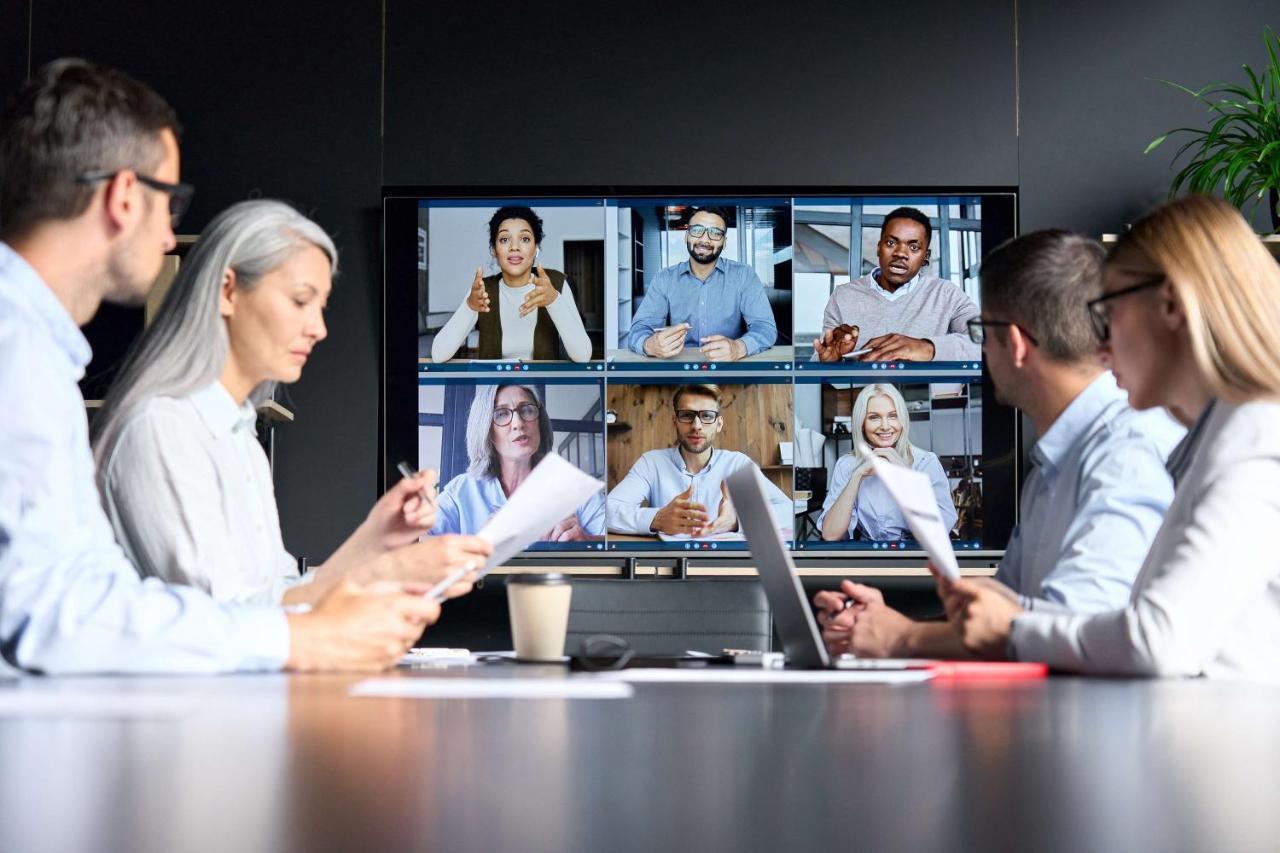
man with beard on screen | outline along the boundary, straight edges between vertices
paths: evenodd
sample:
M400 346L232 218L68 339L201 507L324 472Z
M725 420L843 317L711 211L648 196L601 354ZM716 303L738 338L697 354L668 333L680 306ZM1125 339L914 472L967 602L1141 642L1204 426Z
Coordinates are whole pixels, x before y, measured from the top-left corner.
M745 466L757 466L747 454L714 446L723 426L720 388L712 384L694 384L677 386L672 396L675 446L644 452L607 498L607 520L609 529L615 533L702 538L738 533L738 519L728 495L725 478ZM792 522L793 502L774 484L763 480L771 512L780 529L789 530Z
M774 346L778 332L762 282L750 266L720 257L727 242L729 214L724 209L690 208L686 238L689 260L664 268L654 277L634 318L628 344L635 353L661 359L680 355L687 345L698 347L705 358L712 361L738 360Z

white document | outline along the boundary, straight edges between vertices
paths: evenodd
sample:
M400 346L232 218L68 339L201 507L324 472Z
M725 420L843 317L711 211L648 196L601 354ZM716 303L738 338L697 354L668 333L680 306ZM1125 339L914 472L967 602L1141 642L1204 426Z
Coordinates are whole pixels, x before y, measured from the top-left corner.
M544 678L470 677L417 677L372 679L357 683L350 691L351 696L366 697L432 699L468 699L472 698L523 699L622 699L631 697L635 691L625 682L610 682L588 677Z
M894 464L871 453L870 458L874 470L899 507L917 541L925 548L931 563L943 576L952 581L960 580L959 569L948 531L942 520L929 478L924 474L903 466Z
M493 544L493 553L486 562L481 575L507 562L545 534L571 514L592 495L604 489L605 484L589 476L553 452L549 452L502 507L477 534Z
M862 683L898 684L923 682L934 677L934 673L925 669L899 670L785 670L763 669L740 666L711 667L659 668L640 668L597 674L593 678L606 682L645 683L769 684Z

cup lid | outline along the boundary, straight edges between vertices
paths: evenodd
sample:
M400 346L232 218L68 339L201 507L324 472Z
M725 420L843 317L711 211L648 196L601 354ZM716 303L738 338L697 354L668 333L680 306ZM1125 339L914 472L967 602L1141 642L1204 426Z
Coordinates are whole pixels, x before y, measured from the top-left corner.
M558 572L537 573L533 572L519 572L508 575L507 584L550 585L568 583L570 579L568 575Z

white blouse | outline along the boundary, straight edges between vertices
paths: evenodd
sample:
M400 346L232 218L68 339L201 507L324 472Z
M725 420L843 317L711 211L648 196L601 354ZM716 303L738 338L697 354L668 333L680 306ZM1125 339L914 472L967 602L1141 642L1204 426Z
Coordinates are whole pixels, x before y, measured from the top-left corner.
M535 309L523 318L519 316L519 310L528 294L535 288L532 282L520 287L510 287L500 281L498 289L498 307L502 333L502 358L531 360L533 356L534 336L538 313ZM566 278L560 296L547 306L546 310L556 329L568 357L575 362L587 362L591 356L591 342L577 308L569 282ZM442 362L452 359L478 321L479 313L470 308L465 298L451 318L436 336L432 344L432 361Z
M238 406L219 381L200 391L181 398L158 397L145 402L126 422L108 458L101 462L97 477L105 509L119 541L141 574L203 589L220 602L279 604L287 588L311 580L312 573L299 579L295 559L284 549L270 468L255 433L256 415L250 403Z
M1280 529L1280 404L1257 401L1234 406L1219 400L1203 424L1190 465L1178 480L1173 501L1135 582L1127 609L1092 615L1025 612L1014 618L1010 647L1016 658L1046 662L1055 667L1097 674L1204 676L1280 682L1280 559L1275 546L1276 531Z

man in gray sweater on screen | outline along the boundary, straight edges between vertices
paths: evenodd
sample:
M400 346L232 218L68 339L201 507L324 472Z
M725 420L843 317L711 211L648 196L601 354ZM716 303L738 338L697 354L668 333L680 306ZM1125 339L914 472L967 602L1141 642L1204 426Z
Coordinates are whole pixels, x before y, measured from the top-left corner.
M824 312L823 334L813 341L816 359L834 363L848 358L863 361L900 361L979 360L981 349L967 338L967 322L978 317L980 311L962 289L949 280L930 275L925 270L929 260L932 229L928 216L913 207L899 207L886 215L877 248L879 266L869 274L835 287Z

